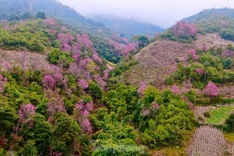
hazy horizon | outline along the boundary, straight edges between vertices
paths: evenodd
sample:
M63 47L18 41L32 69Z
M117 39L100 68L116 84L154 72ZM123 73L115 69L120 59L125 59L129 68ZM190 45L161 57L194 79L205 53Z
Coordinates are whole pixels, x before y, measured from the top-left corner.
M234 8L234 0L227 0L223 1L217 0L208 1L194 0L177 0L173 1L167 0L147 0L147 4L145 0L100 0L96 1L90 0L58 0L60 2L73 8L82 15L87 17L91 17L97 15L111 15L120 18L124 18L126 19L133 18L137 20L153 24L160 26L164 28L170 27L172 25L177 21L195 14L205 9L218 8L222 8L227 7Z

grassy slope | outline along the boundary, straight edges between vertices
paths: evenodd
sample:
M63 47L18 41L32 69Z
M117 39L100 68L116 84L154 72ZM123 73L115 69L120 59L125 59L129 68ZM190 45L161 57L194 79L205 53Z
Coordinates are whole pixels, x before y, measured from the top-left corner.
M207 123L216 125L223 124L225 121L234 110L234 105L230 105L228 106L222 106L215 108L217 109L210 110L211 118L207 118Z

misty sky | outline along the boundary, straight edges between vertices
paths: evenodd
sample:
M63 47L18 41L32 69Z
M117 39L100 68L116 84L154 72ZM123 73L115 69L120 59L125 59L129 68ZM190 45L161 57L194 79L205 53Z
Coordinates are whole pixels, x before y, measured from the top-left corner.
M234 8L234 0L58 0L61 2L73 8L77 11L82 15L89 17L95 15L102 15L104 14L109 15L113 15L117 17L126 18L132 18L158 25L165 28L171 26L177 21L185 17L187 17L197 13L205 9L217 8L228 7Z

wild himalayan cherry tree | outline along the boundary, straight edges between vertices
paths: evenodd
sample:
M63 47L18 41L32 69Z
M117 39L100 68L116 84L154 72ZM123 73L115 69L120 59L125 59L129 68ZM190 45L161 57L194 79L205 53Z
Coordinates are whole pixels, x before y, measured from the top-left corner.
M70 41L71 43L74 39L74 37L68 33L64 34L65 33L59 33L57 37L57 38L61 43L60 47L62 51L70 51L71 50L71 46L70 43L71 45Z
M196 26L197 25L192 24L188 24L184 21L182 20L180 21L179 21L174 25L172 29L172 33L177 37L181 37L188 36L188 35L192 37L196 36L197 32L198 34L198 30Z
M143 96L143 94L147 86L144 82L142 82L139 89L137 91L140 96Z
M136 51L137 47L138 47L138 43L129 43L123 47L122 51L122 55L126 56L128 54L132 52Z
M54 19L50 17L51 18L46 19L44 23L47 25L52 26L56 25L56 23Z
M90 111L94 110L93 109L93 103L91 102L86 103L82 100L81 100L75 105L77 110L78 110L77 120L78 120L82 127L83 131L90 133L92 132L92 127L90 122L88 118L89 114L90 116Z
M209 82L205 88L204 93L209 96L214 96L214 97L219 95L219 90L215 83L211 82Z
M0 73L0 93L3 93L5 88L5 84L7 83L7 78L4 78Z
M196 54L196 50L192 49L191 50L190 48L189 53L191 57L194 61L197 60L198 60L198 55Z
M19 131L19 127L20 123L25 122L29 123L27 122L29 122L31 123L28 125L32 126L33 124L34 123L30 122L30 119L31 117L35 115L36 111L36 107L34 105L30 104L23 104L25 105L21 105L21 106L18 113L19 115L19 120L16 127L16 135L17 135Z
M56 83L56 82L55 78L51 75L45 75L43 78L42 82L44 87L48 89L53 89L51 90L55 89Z
M20 121L23 121L29 118L30 117L31 117L35 114L36 110L35 106L31 104L27 104L25 105L21 105L19 112L19 117Z
M48 104L47 111L49 114L49 120L48 118L49 122L52 118L55 112L66 112L66 110L64 106L63 98L61 96L58 92L59 91L54 91L48 90L47 92L47 96L49 100Z
M77 34L77 37L78 43L82 44L85 48L92 48L93 46L93 44L90 39L88 35L84 33L85 34Z
M78 85L83 89L87 89L89 86L87 82L83 79L82 79L78 81Z
M199 68L195 68L195 70L194 70L197 74L204 75L205 72L203 72L205 71Z
M175 95L180 94L180 90L178 86L177 85L173 85L171 90Z

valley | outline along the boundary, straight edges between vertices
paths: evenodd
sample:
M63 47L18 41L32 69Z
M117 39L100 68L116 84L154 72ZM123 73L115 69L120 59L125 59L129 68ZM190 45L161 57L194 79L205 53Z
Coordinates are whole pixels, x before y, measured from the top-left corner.
M113 155L122 156L138 156L142 155L163 156L234 156L234 66L233 62L234 56L233 20L234 9L223 8L206 10L177 22L166 30L154 25L129 20L109 19L110 25L105 24L105 19L95 21L82 16L73 9L54 0L15 0L9 1L3 0L0 4L0 142L0 156L109 156ZM120 20L123 27L115 30L115 25ZM131 27L137 28L131 31Z

